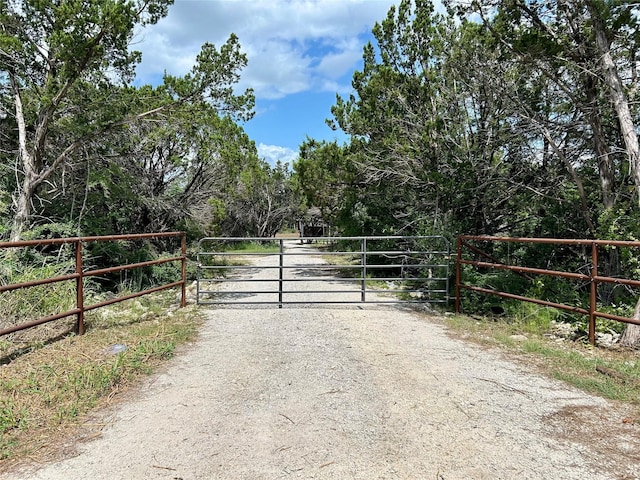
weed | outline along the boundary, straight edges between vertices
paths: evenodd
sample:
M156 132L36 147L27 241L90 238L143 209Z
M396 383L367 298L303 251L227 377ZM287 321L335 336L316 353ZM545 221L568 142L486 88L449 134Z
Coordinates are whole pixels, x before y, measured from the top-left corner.
M0 327L6 327L29 318L34 319L69 310L74 309L76 296L75 289L75 281L62 281L56 283L31 287L5 292L0 297L0 311L3 317ZM74 266L69 262L58 265L54 264L39 266L24 266L19 269L14 268L1 279L8 284L21 284L36 280L61 276L70 273Z
M4 434L13 429L23 429L27 426L26 411L24 408L18 408L13 400L9 399L2 399L0 402L0 434Z
M518 302L507 310L509 316L518 329L525 333L539 334L543 334L549 331L553 322L555 322L560 316L560 311L556 309L548 307L541 307L535 304L524 302Z

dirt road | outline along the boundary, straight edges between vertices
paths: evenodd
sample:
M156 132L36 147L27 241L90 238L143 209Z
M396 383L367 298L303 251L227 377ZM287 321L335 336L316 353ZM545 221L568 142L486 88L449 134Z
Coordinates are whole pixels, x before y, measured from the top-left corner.
M197 342L177 355L165 372L153 377L127 401L106 412L95 423L106 423L98 438L68 446L69 458L35 471L25 471L8 479L277 479L281 478L354 479L581 479L640 479L638 425L622 425L620 410L604 401L544 378L487 350L450 338L436 320L421 314L389 306L338 308L241 308L207 309L207 321Z

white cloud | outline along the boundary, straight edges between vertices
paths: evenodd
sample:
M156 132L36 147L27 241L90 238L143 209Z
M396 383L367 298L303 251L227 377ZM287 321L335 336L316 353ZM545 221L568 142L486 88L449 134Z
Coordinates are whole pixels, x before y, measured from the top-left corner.
M362 42L358 41L357 36L342 43L336 51L329 53L322 57L315 70L320 76L325 78L336 79L341 77L345 74L352 71L354 66L361 59L363 46Z
M307 57L301 52L287 43L270 40L259 44L251 44L244 48L249 58L249 65L242 75L239 85L242 89L252 87L255 91L257 96L263 98L279 98L289 94L297 93L306 90L312 82L310 68L311 59Z
M361 58L364 34L369 33L374 22L382 20L395 0L176 0L165 19L141 33L139 43L133 47L143 52L143 62L138 69L138 78L145 83L151 82L165 71L180 76L190 69L201 45L206 41L221 46L232 32L238 36L250 63L242 73L241 88L253 87L258 98L276 98L308 90L321 90L336 83L338 79L354 69Z
M260 143L257 147L259 157L265 159L272 167L279 160L284 163L287 163L291 166L294 160L297 160L298 156L298 152L285 147Z

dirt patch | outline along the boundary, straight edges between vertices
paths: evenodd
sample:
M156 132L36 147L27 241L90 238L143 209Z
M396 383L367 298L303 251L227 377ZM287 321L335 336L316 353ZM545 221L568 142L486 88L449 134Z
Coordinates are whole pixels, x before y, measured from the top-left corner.
M640 462L640 427L637 423L630 408L624 405L609 404L607 409L595 409L582 406L567 406L549 415L544 419L551 429L551 433L561 442L578 443L588 448L593 457L585 459L595 468L603 468L615 474L616 478L625 479L637 479Z

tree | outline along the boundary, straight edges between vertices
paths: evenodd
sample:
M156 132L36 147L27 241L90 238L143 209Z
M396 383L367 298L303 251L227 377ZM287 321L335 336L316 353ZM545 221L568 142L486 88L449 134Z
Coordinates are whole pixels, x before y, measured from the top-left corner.
M31 220L34 200L40 187L80 154L82 149L97 139L132 124L189 104L207 101L222 114L232 114L244 119L250 118L254 95L249 91L239 96L233 95L232 86L239 79L239 71L246 63L246 58L240 51L238 40L234 35L218 50L212 45L204 44L191 72L181 78L165 76L159 103L150 105L128 85L141 54L128 50L135 28L155 23L167 13L171 0L140 0L129 2L114 0L72 0L63 2L56 0L4 0L0 5L0 79L12 102L11 115L17 127L19 168L14 172L21 181L14 196L15 212L10 240L17 240ZM91 98L87 93L98 95Z
M304 200L306 209L315 208L319 209L321 218L325 222L329 224L335 224L339 212L343 205L342 200L345 190L352 181L345 162L345 150L335 142L319 141L308 138L300 146L298 159L293 165L296 188Z
M617 116L629 163L633 171L633 176L640 205L640 150L636 130L623 83L611 52L611 45L615 34L623 23L634 31L636 39L640 33L637 17L632 15L630 6L624 6L614 18L613 25L616 30L607 30L605 23L605 18L611 18L617 5L594 0L588 0L587 5L591 18L591 24L602 68L604 81L608 88ZM640 346L640 325L628 324L620 340L621 344L627 346ZM634 319L640 321L640 297L634 311Z
M526 1L485 0L468 4L461 2L448 2L462 8L463 12L471 10L478 13L499 42L522 63L538 69L566 95L572 108L585 119L590 128L593 140L593 156L597 161L602 197L602 218L610 218L626 180L623 173L630 168L637 195L640 200L640 156L634 118L625 92L630 91L634 74L628 76L626 86L621 71L635 72L635 59L640 31L632 3L613 0L584 0ZM620 341L627 345L640 343L640 326L629 325ZM635 309L635 318L640 320L640 299ZM625 152L625 158L617 152ZM609 148L612 144L619 148Z
M517 122L514 98L520 73L515 65L503 62L492 38L482 26L466 22L460 25L435 13L432 3L427 1L404 1L396 8L391 8L385 20L375 26L373 31L377 46L367 45L363 53L364 69L354 74L353 83L355 94L347 99L338 98L332 111L337 125L352 137L347 158L357 171L358 184L347 191L352 197L350 210L357 213L361 227L381 233L393 232L434 233L457 231L488 234L511 231L533 223L538 216L537 205L551 197L559 203L565 199L555 197L557 182L551 172L540 177L541 166L530 158L538 139ZM515 205L530 209L524 222L508 215Z
M522 236L579 237L604 237L628 231L627 238L638 238L636 194L640 195L638 171L637 118L637 48L640 38L635 3L612 0L492 0L447 2L463 14L457 23L436 14L430 1L404 1L389 10L387 17L372 30L377 44L364 47L363 68L353 76L354 95L337 99L333 110L334 124L352 137L345 149L345 163L356 181L344 188L341 203L352 233L477 233ZM622 262L615 250L601 254L599 271L608 276L619 275ZM469 12L483 21L470 21ZM635 327L628 327L623 340ZM635 314L640 316L640 301Z
M442 71L440 64L446 41L446 32L451 34L450 25L434 13L433 4L425 1L416 2L402 1L398 7L392 7L386 18L372 29L377 45L366 44L363 54L364 70L354 73L352 84L356 94L345 100L338 96L332 110L336 125L352 137L346 156L354 183L348 188L342 222L353 233L375 234L416 231L425 220L439 210L443 190L447 187L439 167L447 162L448 156L439 156L446 148L437 134L443 127L442 119L447 113L447 108L438 93Z
M256 154L246 157L242 169L237 176L235 183L229 182L227 189L219 192L216 204L224 206L225 213L221 228L223 234L238 236L267 237L273 236L286 224L291 222L298 207L292 186L288 164L278 161L273 168L266 161L259 159Z

